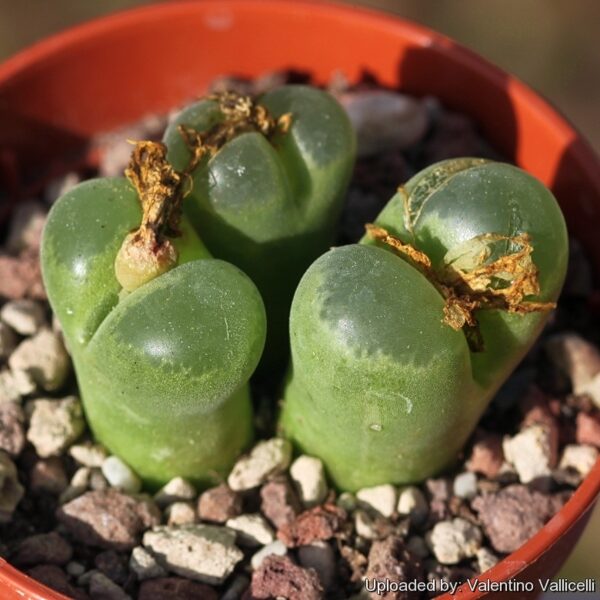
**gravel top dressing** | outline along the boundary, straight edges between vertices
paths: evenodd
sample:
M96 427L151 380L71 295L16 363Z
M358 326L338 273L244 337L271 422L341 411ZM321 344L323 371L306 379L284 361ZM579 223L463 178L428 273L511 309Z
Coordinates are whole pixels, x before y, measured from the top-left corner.
M576 240L571 240L569 269L561 300L541 338L493 399L454 469L417 485L397 486L385 484L344 493L335 492L319 458L293 455L289 441L276 437L274 407L281 373L260 376L252 384L258 442L236 464L222 484L201 491L184 478L175 478L153 495L143 493L141 479L127 464L90 439L70 358L45 297L38 259L41 233L50 205L85 176L74 172L50 183L42 196L19 203L0 246L0 555L35 579L75 599L225 599L430 598L484 572L530 539L564 504L597 460L600 446L600 365L598 308L592 297L591 267ZM368 79L352 88L340 77L329 88L347 110L358 136L358 157L339 226L337 246L357 242L399 186L424 167L447 158L470 156L499 159L467 117L447 110L433 97L417 99L382 89ZM126 139L160 139L168 118L153 115L123 130L103 135L93 141L101 156L96 176L121 176L133 149ZM301 74L274 73L252 82L228 77L214 82L213 91L231 90L257 95L287 82L305 82ZM399 585L377 588L386 578Z

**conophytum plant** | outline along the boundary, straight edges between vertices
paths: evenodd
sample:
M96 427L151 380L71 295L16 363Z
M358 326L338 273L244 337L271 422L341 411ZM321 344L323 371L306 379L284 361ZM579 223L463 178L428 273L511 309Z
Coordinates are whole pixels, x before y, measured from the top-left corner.
M270 369L286 366L288 354L288 326L289 310L294 291L306 268L332 244L335 226L354 164L356 149L355 135L346 113L333 97L324 91L302 85L285 85L267 93L256 100L230 92L207 97L185 108L168 127L163 140L168 148L168 159L178 169L183 169L199 147L202 156L191 173L191 189L183 209L212 254L240 267L256 283L265 303L268 320L267 341L262 365Z
M253 437L251 404L247 382L260 360L266 333L266 315L260 295L252 281L238 267L212 257L181 211L182 202L189 186L189 174L196 164L195 157L179 172L166 161L166 147L154 142L138 142L125 178L94 179L80 184L57 201L50 212L42 242L42 269L50 302L60 322L73 360L88 422L96 438L135 469L149 487L157 487L179 475L205 486L226 474L239 454L247 447Z
M492 397L539 335L561 290L566 272L568 245L564 219L554 197L538 180L512 165L478 159L465 158L440 162L416 174L388 203L360 243L333 249L314 262L301 280L293 300L290 321L292 364L286 386L280 426L302 451L322 458L336 486L349 491L376 484L418 482L452 464Z

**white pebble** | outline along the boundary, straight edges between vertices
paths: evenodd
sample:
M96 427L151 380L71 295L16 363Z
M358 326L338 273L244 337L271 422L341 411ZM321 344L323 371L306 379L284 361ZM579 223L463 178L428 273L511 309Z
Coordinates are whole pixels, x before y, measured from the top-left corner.
M405 149L415 144L425 133L428 123L427 113L421 102L409 96L386 90L366 90L345 93L340 96L340 102L344 107L357 134L357 154L362 157L372 155L391 149Z
M482 535L480 529L465 519L460 518L456 518L451 521L445 521L439 522L434 526L433 530L427 533L426 539L433 553L438 561L443 564L456 564L465 558L469 558L475 556L482 543Z
M235 532L223 527L196 524L173 528L165 527L157 527L145 533L143 539L143 546L152 553L163 567L179 575L213 585L220 585L233 571L237 563L241 561L244 555L235 545Z
M283 556L287 555L287 547L279 540L278 540L266 545L253 555L251 561L252 570L257 570L260 566L265 558L270 555Z
M478 567L480 573L484 573L490 569L498 563L499 559L492 551L485 547L481 547L483 548L478 549L476 555Z
M551 472L552 450L552 444L551 433L548 427L536 424L529 427L511 438L506 438L503 442L503 450L507 461L515 467L521 483L526 484L537 478L549 476Z
M456 476L453 483L453 490L455 495L460 498L467 499L471 499L475 497L478 491L477 486L477 478L475 474L471 472L463 472Z
M47 399L39 399L31 401L27 408L31 411L30 426L26 437L34 446L38 455L43 458L55 455L59 455L78 439L83 432L85 427L82 408L78 398L72 395L61 400Z
M26 396L31 394L37 390L37 386L31 374L25 371L18 370L10 371L10 384L20 396Z
M70 481L70 486L80 488L87 489L90 483L91 469L87 467L81 467L76 470L72 477Z
M0 322L0 361L6 359L13 351L17 345L17 337L13 330L9 326L2 322Z
M11 301L5 304L0 311L0 319L15 331L21 335L28 336L35 334L42 326L45 322L45 316L44 311L40 304L32 300L24 299Z
M226 526L236 532L238 541L240 545L249 546L258 546L273 543L275 536L273 529L261 514L244 514L237 517L226 520Z
M197 517L195 507L191 502L178 501L169 505L166 510L167 522L168 526L184 525L196 523Z
M14 511L24 494L24 489L19 481L16 466L5 451L0 451L0 523L6 523L10 521Z
M9 370L5 369L5 370L0 371L0 403L7 402L18 402L21 398L21 394L18 389L13 375Z
M332 585L335 579L336 563L335 553L331 545L324 541L316 541L309 545L301 546L298 550L298 557L301 566L308 569L311 568L315 570L324 589L329 589Z
M357 509L354 514L354 524L357 535L368 540L376 540L379 536L375 526L374 520L365 510Z
M9 365L13 373L22 372L28 374L35 383L46 391L56 391L63 385L70 371L70 359L60 336L48 328L44 328L32 337L23 341L12 354L9 360Z
M290 468L290 477L294 482L299 493L301 501L306 508L311 507L321 503L325 500L327 493L327 487L323 465L320 459L306 455L302 455L293 462Z
M194 486L187 480L181 477L176 477L163 486L154 496L154 500L159 507L163 508L175 502L193 500L197 496L197 492Z
M131 571L133 571L139 581L166 576L167 572L157 561L153 555L141 546L138 546L133 549L130 559L129 564Z
M233 468L228 478L228 486L235 491L243 491L257 487L266 481L270 477L283 471L289 466L291 458L291 446L288 440L280 438L272 438L256 445L249 454L240 458Z
M93 468L93 467L100 468L108 455L106 449L102 446L89 441L80 444L76 444L70 447L69 452L76 462L83 466Z
M409 517L410 521L415 525L421 524L427 518L429 510L429 506L423 494L420 489L414 486L408 486L399 488L398 497L397 511L399 515Z
M132 493L136 493L140 491L142 486L140 479L134 471L117 456L109 456L104 461L101 468L104 476L112 487L125 492Z
M599 455L598 449L590 445L578 445L572 444L566 446L563 452L559 466L562 469L572 468L584 479L592 469Z
M368 488L363 488L356 493L356 497L360 504L374 510L382 516L388 518L392 516L396 507L398 493L395 487L387 484L377 486Z

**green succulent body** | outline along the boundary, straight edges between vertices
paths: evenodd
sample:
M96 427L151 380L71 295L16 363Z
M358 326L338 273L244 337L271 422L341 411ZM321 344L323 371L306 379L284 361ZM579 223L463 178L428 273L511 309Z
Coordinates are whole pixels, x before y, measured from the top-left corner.
M172 239L178 253L178 266L126 295L115 277L115 258L126 235L139 226L142 214L137 193L125 178L89 180L70 191L53 206L44 231L42 249L43 277L51 304L61 324L73 360L88 422L96 438L128 463L151 486L159 486L175 476L183 476L203 485L226 473L252 438L252 416L247 382L259 361L265 338L265 312L259 293L248 277L235 266L212 257L185 218L181 224L182 235Z
M355 157L355 140L351 125L344 111L332 97L323 91L300 85L287 85L266 94L258 100L276 120L289 113L292 123L287 131L277 131L269 138L257 131L246 131L226 142L213 156L202 161L192 174L191 190L185 205L186 214L214 256L235 264L251 277L261 292L268 314L268 328L264 364L270 366L283 365L288 353L288 319L291 300L297 284L307 267L330 246ZM204 133L223 121L224 117L217 100L200 100L181 112L165 133L164 141L169 149L168 158L178 170L190 160L190 153L178 129L181 124Z
M389 247L366 237L359 244L333 249L315 262L301 280L292 305L290 321L292 366L286 387L281 418L282 429L303 451L321 458L338 487L351 490L376 484L417 482L442 470L453 462L496 391L535 341L548 317L549 310L518 315L501 309L479 310L475 313L485 346L482 352L472 352L463 329L456 330L443 321L445 300L438 288L411 261L399 255ZM554 302L560 293L566 270L568 247L564 220L554 197L540 182L514 166L475 159L458 159L435 164L416 175L392 198L376 220L376 224L428 256L435 271L441 273L453 264L470 269L513 251L509 238L528 233L534 250L531 257L539 272L539 296L530 300ZM499 234L500 241L489 244L487 234Z

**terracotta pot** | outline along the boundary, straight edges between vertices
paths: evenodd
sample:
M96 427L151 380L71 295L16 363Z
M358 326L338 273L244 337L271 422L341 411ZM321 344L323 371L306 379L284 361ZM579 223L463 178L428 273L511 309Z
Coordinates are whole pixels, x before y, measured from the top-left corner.
M134 121L147 113L162 112L202 92L211 80L220 74L258 75L287 66L310 72L318 82L326 82L335 70L341 70L352 80L369 70L384 84L418 95L437 95L448 107L468 113L498 150L550 186L560 201L572 233L581 241L600 273L600 164L582 137L547 103L521 83L445 37L400 19L351 7L292 0L212 0L201 2L175 2L133 10L86 24L41 42L0 66L0 177L17 198L19 191L41 186L49 177L72 166L91 135ZM583 530L600 489L600 461L561 511L522 547L485 574L485 579L531 581L555 575ZM62 598L0 561L0 595L4 600ZM483 597L463 586L459 596L465 598ZM488 594L489 598L502 598L505 594Z

